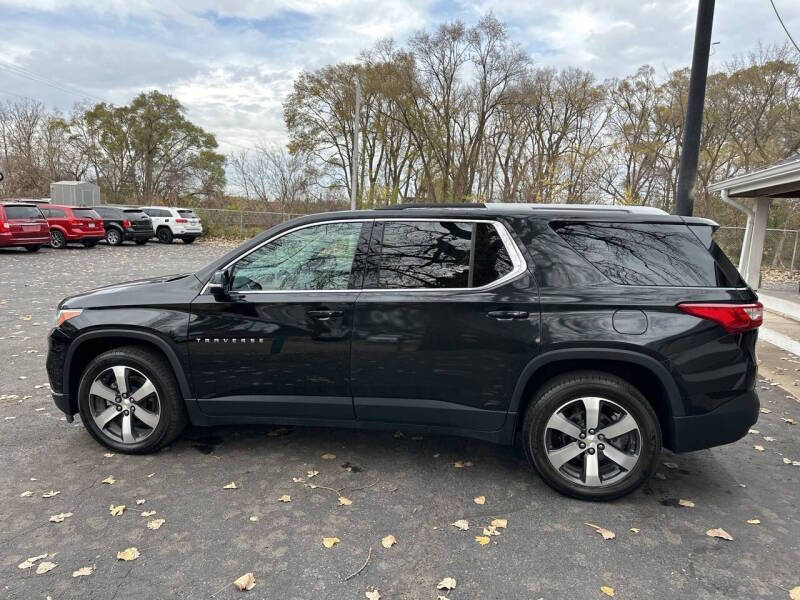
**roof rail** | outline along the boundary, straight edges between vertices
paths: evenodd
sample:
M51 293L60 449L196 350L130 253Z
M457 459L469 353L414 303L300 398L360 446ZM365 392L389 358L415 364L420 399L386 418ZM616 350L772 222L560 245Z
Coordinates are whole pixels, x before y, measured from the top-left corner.
M390 205L378 207L374 210L395 210L418 209L429 209L433 208L438 209L456 209L473 208L483 209L487 208L485 203L404 203L406 204Z

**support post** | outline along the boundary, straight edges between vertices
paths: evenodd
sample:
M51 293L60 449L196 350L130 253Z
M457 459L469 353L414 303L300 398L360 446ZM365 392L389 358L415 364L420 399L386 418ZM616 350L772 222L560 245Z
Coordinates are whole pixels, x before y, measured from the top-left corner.
M790 266L791 272L795 272L795 263L797 255L798 247L798 243L800 240L800 230L795 230L795 242L792 256L791 267Z
M359 151L360 141L359 137L361 92L360 82L356 76L355 85L355 103L354 118L352 163L351 170L351 210L356 210L358 187Z
M746 270L740 270L747 284L756 291L760 286L760 271L764 248L769 211L771 203L771 198L763 197L754 199L754 216L752 220L751 227L750 243L746 263Z
M702 120L714 12L715 0L699 0L696 24L692 63L685 121L683 133L677 190L675 215L691 216L693 212Z

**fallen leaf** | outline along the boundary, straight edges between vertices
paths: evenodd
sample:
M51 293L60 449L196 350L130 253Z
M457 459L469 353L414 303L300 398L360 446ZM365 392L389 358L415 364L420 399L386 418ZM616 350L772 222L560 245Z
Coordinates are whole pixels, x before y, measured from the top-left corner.
M330 549L331 548L335 545L337 545L340 541L341 540L337 537L324 537L323 540L323 546Z
M104 479L102 481L103 484L113 485L116 481L114 477L111 474Z
M473 500L476 504L481 505L485 504L486 499L485 496L478 496L477 498L476 496Z
M681 506L689 508L694 508L696 504L692 501L684 499L679 499L678 504Z
M770 409L764 408L760 408L760 412L766 414L770 414L772 411Z
M254 515L254 516L249 517L249 520L252 522L257 522L259 521L259 517Z
M638 528L633 527L628 530L635 534L638 534L640 531L640 529Z
M20 569L25 569L30 568L38 561L47 557L49 553L45 553L40 555L28 558L17 566Z
M32 496L33 491L25 491L20 494L20 497L28 497ZM791 462L790 460L789 462Z
M666 480L666 476L659 472L656 472L654 475L655 478L662 481Z
M473 462L469 461L463 461L459 460L454 463L454 467L456 468L460 468L471 467Z
M800 600L800 586L796 586L791 590L789 594L790 596L790 600Z
M39 564L35 571L37 575L40 575L48 572L55 568L58 564L48 561L44 561Z
M116 506L112 504L109 507L110 514L113 516L121 516L126 508L126 505L116 505Z
M719 528L715 528L707 530L706 535L710 537L720 538L731 541L734 539L728 532L723 529Z
M615 592L613 588L608 586L601 586L600 591L604 594L610 597L614 597L615 596Z
M141 514L142 517L149 517L156 514L157 511L153 510L149 511L143 511Z
M754 445L753 448L757 451L762 452L765 450L764 446L760 445Z
M278 501L285 503L291 502L291 496L286 494L284 494L278 498Z
M307 471L307 476L308 478L312 478L318 475L319 472L315 470L311 470Z
M451 523L451 525L463 531L468 530L469 526L468 521L463 519Z
M794 419L785 417L782 417L782 420L786 423L790 425L795 425L796 423Z
M56 515L52 515L49 519L49 521L55 523L59 523L63 522L66 518L71 517L73 513L69 512L67 513L60 513Z
M748 433L750 434L754 434L755 435L760 434L760 431L758 430L753 429L749 429Z
M230 482L230 483L223 486L223 489L238 489L238 488L235 482Z
M503 529L507 528L507 519L493 519L491 522L491 526L498 528L503 528Z
M342 496L341 495L338 499L340 507L341 506L348 506L352 505L352 500L346 497Z
M747 523L753 525L758 525L761 523L760 519L754 518L752 519L747 520Z
M326 453L321 456L321 458L324 460L332 460L336 458L336 455L331 453Z
M142 499L144 498L140 499L137 499L136 501L136 505L141 505L145 503L146 501L146 499Z
M475 536L475 541L481 545L486 545L490 543L490 538L487 536Z
M93 574L96 565L89 566L80 568L72 573L72 577L75 578L83 576L89 576Z
M160 518L148 522L147 525L148 529L155 530L159 529L164 523L166 519Z
M152 474L148 474L147 477L147 478L151 478L157 473L150 473Z
M590 523L586 523L584 524L592 528L599 534L603 537L604 540L611 540L616 538L615 533L612 531L598 526Z
M116 454L112 452L107 452L102 455L106 458L110 458L114 456Z
M437 585L437 589L442 590L453 590L456 586L456 580L451 577L446 577Z
M293 477L293 482L296 483L300 483L304 482L304 479L301 477Z
M786 464L791 464L792 462L792 460L788 458L784 457L782 460L783 463Z
M117 553L117 560L130 561L136 560L140 555L140 553L136 547L130 547L126 549Z
M673 462L664 462L663 465L668 468L671 469L678 469L678 464L677 464Z
M60 491L56 491L50 490L52 491L48 492L42 494L42 498L50 498L55 496L61 493Z
M776 438L769 436L764 436L764 438L763 439L768 442L772 442L775 441Z
M248 591L252 589L255 585L255 580L253 572L248 572L237 579L232 583L241 591Z
M381 596L378 590L376 589L371 589L373 590L369 590L365 591L365 597L369 600L380 600Z

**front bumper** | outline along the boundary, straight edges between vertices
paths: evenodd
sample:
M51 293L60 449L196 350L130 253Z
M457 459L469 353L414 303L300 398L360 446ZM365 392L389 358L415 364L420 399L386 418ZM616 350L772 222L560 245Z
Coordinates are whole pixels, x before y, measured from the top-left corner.
M705 414L692 416L676 417L672 419L672 443L670 449L676 452L686 452L709 448L734 442L745 436L750 428L758 419L760 404L757 393L753 390L749 390L733 397L716 409Z
M68 390L64 389L64 372L67 350L70 340L60 330L53 328L50 332L48 339L48 350L46 358L46 369L53 399L55 404L66 416L68 421L72 422L74 414L69 395Z

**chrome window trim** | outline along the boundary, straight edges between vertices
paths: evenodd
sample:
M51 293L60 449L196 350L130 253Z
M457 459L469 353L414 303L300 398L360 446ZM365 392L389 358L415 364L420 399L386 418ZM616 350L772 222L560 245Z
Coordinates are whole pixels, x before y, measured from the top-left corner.
M343 293L406 293L410 292L425 293L480 292L487 291L503 285L527 271L527 264L521 252L503 223L490 219L476 219L447 217L409 218L378 217L372 218L339 219L327 221L321 221L300 225L280 233L266 240L232 260L218 270L227 270L250 254L270 243L286 235L305 228L322 225L345 223L386 222L445 222L468 223L484 223L491 224L497 231L508 253L512 263L512 270L502 277L490 283L479 287L463 288L371 288L324 290L258 290L236 291L243 295L257 294L276 294L313 293L320 294ZM199 294L203 295L207 293L208 281Z

